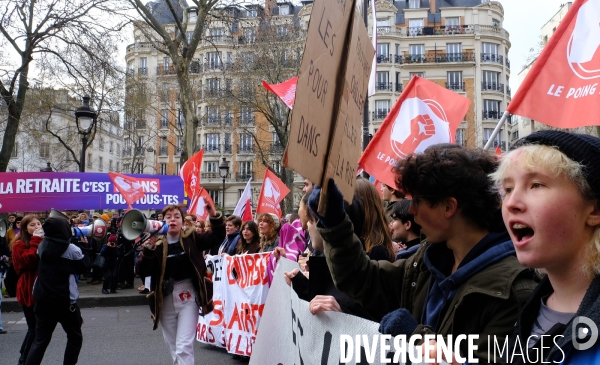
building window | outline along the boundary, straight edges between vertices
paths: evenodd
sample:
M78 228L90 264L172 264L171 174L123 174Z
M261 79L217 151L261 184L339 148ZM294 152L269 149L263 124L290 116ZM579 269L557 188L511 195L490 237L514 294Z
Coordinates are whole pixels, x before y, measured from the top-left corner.
M282 25L278 26L276 26L275 31L276 36L281 37L287 35L289 31L288 26Z
M104 141L102 137L100 137L99 140L99 149L100 151L104 151Z
M176 152L175 150L176 155L180 155L182 150L182 138L179 134L176 138Z
M208 133L210 134L206 134L206 140L205 151L209 153L218 153L219 151L219 134L217 133Z
M409 52L410 62L415 63L419 63L424 61L425 60L425 56L424 45L422 44L415 45L413 44L414 45L409 45Z
M460 90L464 91L463 83L462 78L462 72L458 71L451 71L447 72L447 88L451 90Z
M492 100L484 100L483 103L484 101L483 119L499 119L500 117L500 101Z
M130 164L124 164L123 167L123 172L125 173L129 173L131 168ZM118 171L118 166L117 169Z
M219 197L221 194L220 195L220 190L207 190L211 198L215 204L220 204L220 200Z
M221 67L221 57L220 52L210 52L207 54L208 60L208 65L209 69L216 69Z
M48 158L50 154L50 144L47 142L41 142L40 145L39 156L41 157Z
M103 158L101 155L99 158L99 171L103 171Z
M113 153L113 148L114 142L112 141L110 141L109 146L109 152L112 153Z
M279 7L279 15L289 15L290 13L290 9L289 5L282 5L280 6Z
M422 19L410 19L409 21L408 34L410 36L418 36L423 34L424 24L424 20Z
M391 91L391 86L389 83L389 74L386 70L385 72L378 71L376 74L377 83L376 84L376 89L378 90L387 91Z
M109 171L113 171L113 160L109 160Z
M249 107L240 107L240 124L246 125L251 124L253 124L254 120L254 112L253 108Z
M447 61L450 62L461 62L463 61L462 56L462 44L460 43L449 43L446 45Z
M160 144L159 156L166 156L168 153L167 137L161 137Z
M375 103L374 120L381 120L385 118L389 112L390 108L390 101L388 100L376 100Z
M421 6L421 0L408 0L409 5L409 9L419 9Z
M164 57L163 60L163 64L164 70L169 70L170 68L170 61L171 61L169 57Z
M205 163L205 172L208 172L215 173L219 172L218 166L218 162L214 161L208 161L206 162Z
M180 170L181 166L180 162L176 162L175 166L176 170L175 169L176 173L177 174L178 174Z
M465 130L460 128L458 128L456 132L456 144L463 146L466 146L466 143L464 134Z
M116 155L119 156L120 154L120 144L117 143L116 146Z
M493 133L494 129L490 128L484 128L484 138L483 142L484 146L488 141ZM496 147L501 146L501 134L503 133L498 133L494 140L493 147Z
M409 75L409 81L415 76L420 76L418 77L424 78L424 72L410 72Z
M377 62L380 63L385 62L389 62L390 60L389 44L385 43L378 43L377 46Z
M239 180L247 180L252 177L252 162L250 161L242 161L240 162L239 163Z
M137 166L137 172L138 174L142 174L143 172L143 165L142 163L138 163Z
M120 170L120 163L118 162L116 162L116 167L115 171L118 173L122 172Z
M519 139L519 132L517 131L513 132L512 132L511 136L511 140L513 141Z
M141 59L140 57L140 65L139 74L142 75L147 75L148 73L147 63L147 59L146 57L142 57Z
M244 40L246 44L251 44L255 43L256 39L256 30L254 29L247 28L243 30L243 34Z
M240 133L240 136L238 149L238 153L252 153L253 151L253 139L251 134L245 133Z
M18 144L19 143L15 142L12 153L11 154L11 158L15 158L18 157Z
M169 127L168 116L168 110L164 109L161 112L161 129L164 129Z
M160 163L160 169L159 174L166 175L167 173L167 164L165 163Z
M88 153L87 159L86 163L87 167L92 167L92 154L90 153Z
M210 125L216 125L220 123L219 108L218 106L207 106L207 123Z
M281 174L281 170L282 168L281 163L280 161L276 161L272 163L272 170L277 174Z
M482 90L492 90L503 91L503 85L499 82L501 78L501 74L499 72L487 71L482 71Z

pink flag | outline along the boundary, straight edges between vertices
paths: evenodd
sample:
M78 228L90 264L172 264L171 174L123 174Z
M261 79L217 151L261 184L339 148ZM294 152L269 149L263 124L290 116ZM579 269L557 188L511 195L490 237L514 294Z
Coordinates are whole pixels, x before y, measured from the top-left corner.
M193 197L200 188L200 174L201 166L204 150L203 148L186 161L180 168L179 175L182 179L184 183L184 190L188 197Z
M296 76L282 83L278 84L269 84L263 80L262 83L264 87L268 90L272 92L280 98L284 104L285 104L291 109L293 109L295 98L296 88L298 76Z
M282 212L279 204L290 191L290 190L275 174L268 169L266 169L264 178L259 198L256 213L271 213L275 214L281 218Z
M132 177L118 173L108 172L109 176L116 188L123 197L127 203L130 207L138 200L145 196L142 185L138 183L136 179Z

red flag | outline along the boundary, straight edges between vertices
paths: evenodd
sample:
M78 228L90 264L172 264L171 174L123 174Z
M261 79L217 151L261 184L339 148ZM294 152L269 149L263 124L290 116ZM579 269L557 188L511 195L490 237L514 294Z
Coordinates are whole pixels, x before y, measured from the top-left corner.
M189 209L188 208L188 213L193 214L199 219L206 220L209 218L209 214L206 208L207 204L214 206L212 199L207 191L204 187L201 187L192 198Z
M179 172L179 175L182 179L184 183L184 190L188 197L193 197L200 188L200 176L201 166L204 150L202 149L195 154L182 165Z
M298 77L298 75L282 83L278 84L269 84L263 80L262 83L264 87L268 90L272 92L276 95L292 110L295 99L296 88Z
M241 218L243 222L248 221L253 219L251 201L249 200L248 199L246 203L244 206L244 210Z
M404 158L413 153L421 152L431 145L442 143L454 143L456 129L466 114L469 104L469 99L425 79L415 76L409 83L387 116L369 144L358 162L359 166L380 182L395 187L395 176L392 170L398 160Z
M279 204L290 191L290 190L275 174L268 169L266 169L259 198L256 213L273 213L281 217L282 213Z
M600 125L600 88L598 84L600 80L600 0L583 0L575 2L560 24L535 62L507 109L510 113L527 117L551 126L562 128L570 128L593 125Z
M136 179L132 177L118 173L108 172L108 174L115 187L123 197L129 206L131 206L138 200L145 196L142 185L138 183Z
M502 156L502 151L500 147L498 145L495 150L495 155L498 156Z

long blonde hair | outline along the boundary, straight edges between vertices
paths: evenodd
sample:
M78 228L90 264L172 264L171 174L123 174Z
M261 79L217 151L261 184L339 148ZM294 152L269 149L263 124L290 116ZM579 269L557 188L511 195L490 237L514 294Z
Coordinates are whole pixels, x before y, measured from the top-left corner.
M584 173L584 166L568 157L556 148L544 145L525 145L508 153L503 159L497 170L490 175L503 196L502 182L512 165L517 162L516 154L519 153L518 162L528 170L542 169L550 176L555 178L562 177L566 178L575 184L584 200L598 204L593 192L586 179ZM600 224L595 228L590 240L585 249L581 254L583 263L582 270L588 277L592 278L596 275L600 274Z

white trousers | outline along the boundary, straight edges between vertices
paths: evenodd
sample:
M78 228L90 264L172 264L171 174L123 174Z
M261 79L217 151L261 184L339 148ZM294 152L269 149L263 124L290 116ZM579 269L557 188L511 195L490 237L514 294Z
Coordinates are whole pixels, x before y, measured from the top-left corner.
M164 340L171 353L174 365L194 365L194 342L196 338L196 331L199 313L199 308L195 301L196 293L190 278L179 282L175 282L173 293L163 298L163 306L161 320L161 324Z

